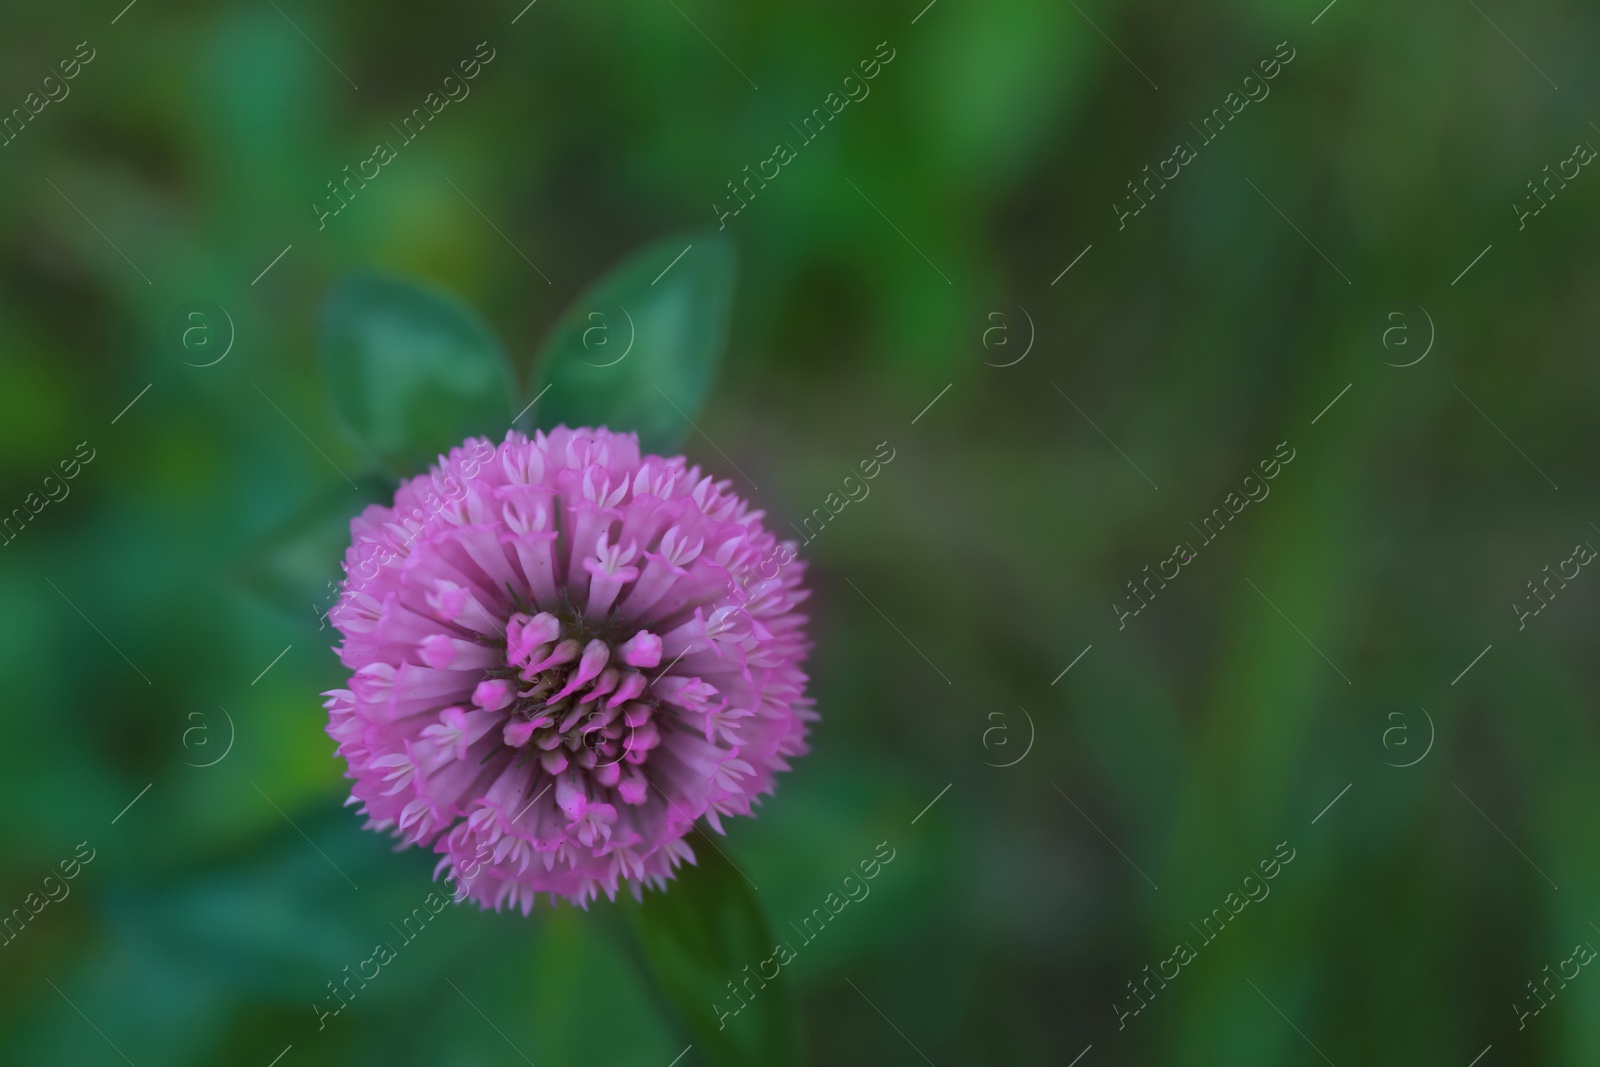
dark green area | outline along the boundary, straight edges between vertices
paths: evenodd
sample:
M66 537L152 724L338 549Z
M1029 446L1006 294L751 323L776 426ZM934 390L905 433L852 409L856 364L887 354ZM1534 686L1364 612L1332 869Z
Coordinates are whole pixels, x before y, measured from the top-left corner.
M1600 762L1595 645L1600 576L1549 579L1596 530L1600 179L1574 146L1600 146L1600 13L1568 2L1191 4L1074 0L734 4L721 0L316 5L300 0L17 2L0 13L0 113L32 116L0 149L0 457L0 676L6 680L0 766L0 915L24 907L85 841L94 858L0 950L0 1062L21 1064L264 1065L358 1064L553 1065L715 1063L635 957L622 908L498 915L446 908L322 1030L314 1006L435 888L428 858L358 829L316 695L342 681L325 627L344 516L378 493L376 457L402 467L519 410L547 383L552 411L599 412L609 395L586 375L626 328L596 283L646 249L657 322L732 314L717 378L661 377L628 417L681 448L811 541L815 748L720 844L779 937L887 842L897 857L786 966L805 1063L1070 1064L1249 1064L1359 1064L1536 1064L1600 1063L1600 978L1587 966L1519 1031L1516 1007L1584 941L1600 947ZM420 286L481 319L512 368L514 396L419 351L415 376L329 375L318 350L353 276ZM1209 942L1199 928L1284 841L1295 857ZM1117 1010L1182 941L1195 956L1119 1031ZM639 320L640 347L615 369L682 368ZM583 358L539 379L534 355L575 335ZM477 73L434 115L425 102L465 60ZM668 912L718 899L688 882L662 898ZM350 418L388 443L375 451L347 430ZM1281 441L1295 458L1260 480Z

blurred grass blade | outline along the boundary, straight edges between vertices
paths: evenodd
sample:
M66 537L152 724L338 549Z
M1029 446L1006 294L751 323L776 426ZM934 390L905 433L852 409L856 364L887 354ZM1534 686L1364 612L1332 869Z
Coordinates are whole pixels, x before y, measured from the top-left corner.
M709 395L728 332L737 260L731 240L708 231L665 238L640 250L579 297L558 322L536 356L532 395L544 394L535 413L538 427L597 425L638 432L644 450L665 453L677 450Z
M777 944L752 890L742 874L716 849L696 849L697 865L684 867L666 892L647 894L643 905L632 912L649 969L690 1032L695 1048L708 1062L729 1067L760 1064L764 1067L789 1067L800 1063L794 993L775 953ZM764 970L778 974L773 980L759 973Z
M337 285L325 308L320 336L322 362L336 409L356 435L394 474L416 474L440 454L474 434L502 437L513 412L515 387L504 350L483 320L451 297L406 282L356 275Z

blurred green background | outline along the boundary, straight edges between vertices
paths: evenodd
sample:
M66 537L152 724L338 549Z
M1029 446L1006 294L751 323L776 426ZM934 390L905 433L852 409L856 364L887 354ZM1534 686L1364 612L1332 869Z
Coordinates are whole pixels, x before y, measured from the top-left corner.
M1595 505L1598 176L1543 181L1584 142L1600 147L1600 9L1579 3L1180 3L1024 0L738 5L719 0L312 5L299 0L58 4L18 0L0 18L0 109L23 108L61 61L94 55L0 150L0 509L33 508L82 441L93 458L2 550L6 743L0 745L0 912L38 902L82 841L93 858L0 951L0 1059L15 1064L668 1064L691 1040L636 967L613 908L501 916L450 908L344 1013L319 1030L312 1003L432 889L429 858L357 828L317 695L342 679L309 590L337 577L336 556L295 551L293 535L343 507L363 455L338 422L315 354L320 309L347 271L377 271L448 291L488 319L527 383L530 356L573 297L639 245L718 221L714 205L885 41L895 58L733 219L741 267L725 366L685 450L749 491L780 529L805 517L884 441L896 458L811 544L815 749L725 842L777 930L807 913L883 840L898 858L791 968L808 1063L1355 1064L1600 1063L1600 976L1531 989L1600 932L1594 574L1551 585L1537 617L1529 588L1600 533ZM323 230L309 206L485 40L493 62ZM1282 442L1296 457L1210 546L1192 529ZM236 344L215 366L182 346L180 309L203 299L231 316ZM1295 857L1211 945L1197 927L1283 841ZM1295 56L1211 144L1193 130L1282 43ZM1115 604L1185 540L1199 555L1120 630ZM1181 141L1198 154L1120 230L1115 208ZM1186 941L1198 952L1137 1014L1131 989Z

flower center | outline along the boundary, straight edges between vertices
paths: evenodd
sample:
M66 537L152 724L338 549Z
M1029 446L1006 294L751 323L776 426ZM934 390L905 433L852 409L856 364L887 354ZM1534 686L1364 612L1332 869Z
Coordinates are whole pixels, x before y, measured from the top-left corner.
M653 679L644 672L661 664L661 639L641 630L620 642L614 627L591 628L576 614L564 618L548 612L533 615L513 614L506 627L506 666L488 668L472 699L478 707L506 715L501 729L504 747L519 751L519 763L537 759L545 771L555 776L571 768L592 772L602 786L613 786L621 776L620 763L641 764L661 740L656 720L661 706L648 692Z

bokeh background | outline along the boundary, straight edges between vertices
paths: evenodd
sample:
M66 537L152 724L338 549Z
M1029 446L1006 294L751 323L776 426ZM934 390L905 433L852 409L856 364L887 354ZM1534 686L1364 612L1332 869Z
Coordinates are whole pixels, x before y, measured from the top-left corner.
M667 1064L691 1039L639 970L610 908L496 915L452 907L325 1030L310 1004L430 891L431 862L357 828L318 700L341 676L319 619L337 559L295 548L364 461L336 419L316 357L318 314L341 275L372 270L446 290L487 317L526 379L538 341L585 286L646 241L718 222L712 204L885 41L895 58L734 220L741 269L725 366L686 452L726 474L725 453L779 526L805 516L885 441L896 458L812 543L815 749L725 842L777 929L807 913L884 840L897 859L791 968L810 1063L1591 1064L1600 1061L1600 976L1531 988L1600 936L1595 627L1600 579L1585 570L1535 603L1527 586L1597 544L1596 175L1528 187L1600 139L1600 10L1571 0L1188 4L1070 0L732 4L725 0L317 5L295 1L20 3L0 15L0 109L16 107L86 41L92 61L0 151L0 508L20 507L83 441L94 457L0 554L5 743L0 745L0 911L21 907L84 841L93 860L0 951L0 1060L18 1064ZM496 54L481 76L324 230L309 205L484 40ZM1296 457L1210 546L1191 530L1283 441ZM227 310L237 342L213 367L183 349L173 312L198 299ZM1282 43L1295 57L1210 145L1191 130ZM1212 945L1194 928L1283 843L1295 857ZM1199 156L1120 229L1115 207L1180 141ZM1127 586L1186 540L1200 552L1135 618ZM1128 987L1187 940L1199 954L1139 1012Z

